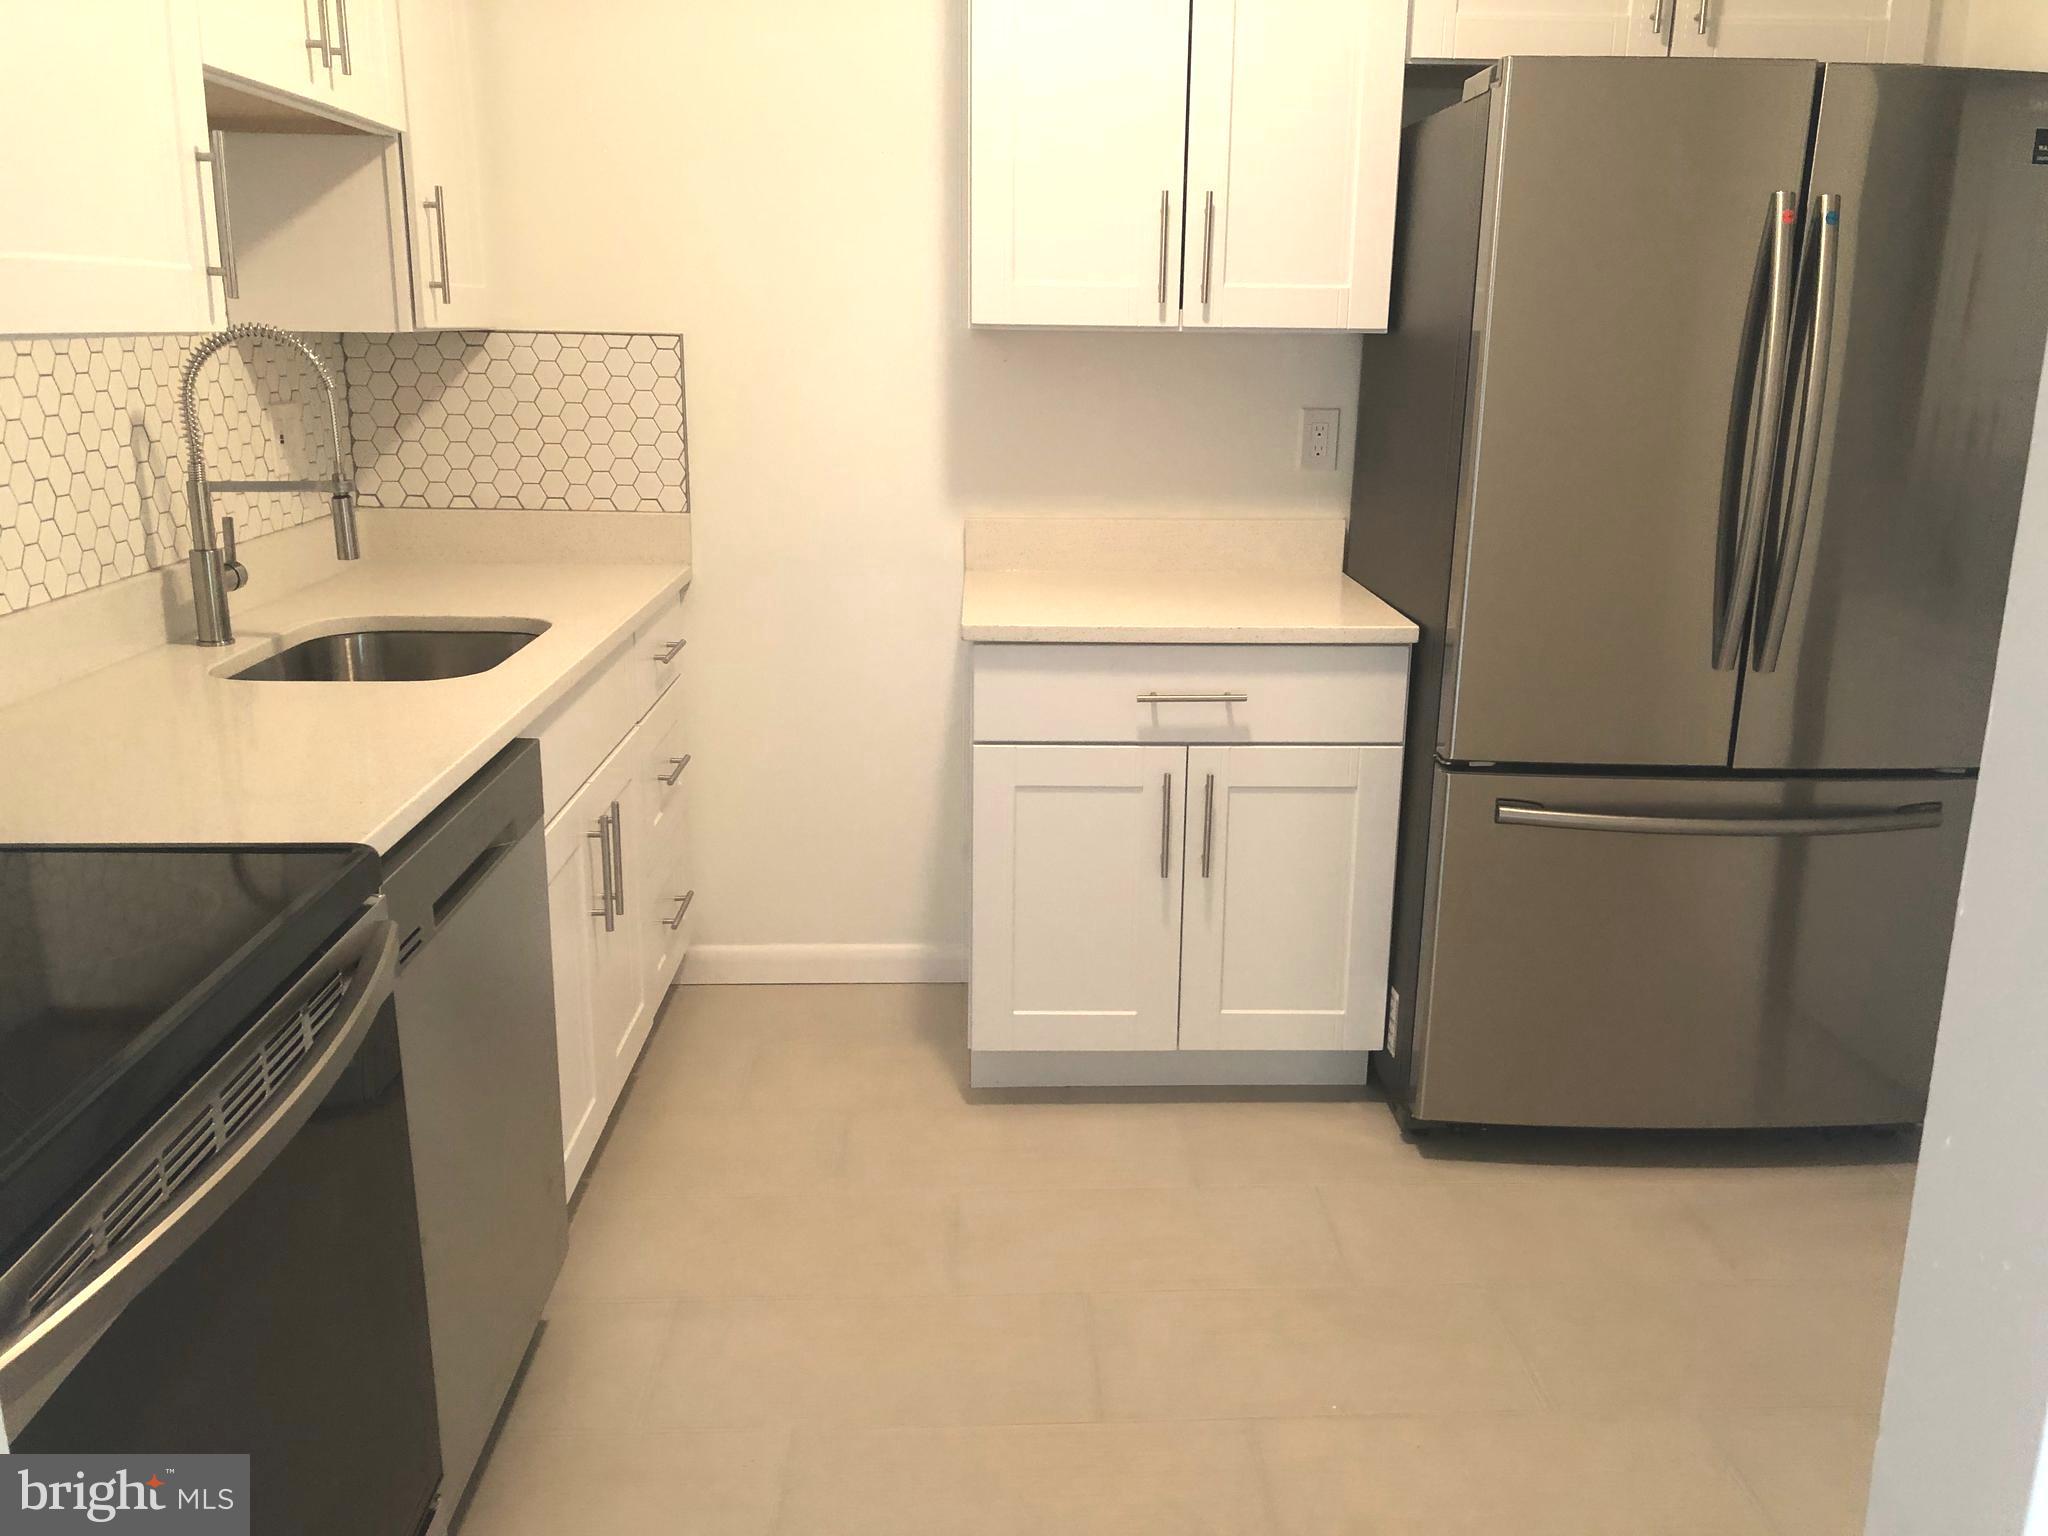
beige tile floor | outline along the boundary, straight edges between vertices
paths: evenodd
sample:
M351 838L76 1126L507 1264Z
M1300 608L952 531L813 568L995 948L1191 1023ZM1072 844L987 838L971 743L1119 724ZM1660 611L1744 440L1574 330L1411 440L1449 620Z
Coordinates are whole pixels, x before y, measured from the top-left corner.
M1404 1144L1384 1104L1360 1094L976 1094L964 1088L964 992L946 987L682 988L672 998L574 1213L568 1259L544 1329L463 1523L464 1536L581 1532L765 1536L1847 1536L1858 1532L1911 1185L1911 1142L1887 1137L1655 1138L1497 1133Z

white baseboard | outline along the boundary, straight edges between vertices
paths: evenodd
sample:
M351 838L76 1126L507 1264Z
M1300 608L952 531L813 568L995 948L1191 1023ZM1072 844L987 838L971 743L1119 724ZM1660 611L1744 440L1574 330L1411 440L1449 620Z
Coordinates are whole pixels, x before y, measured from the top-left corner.
M824 983L958 983L966 981L965 950L955 946L916 944L698 944L691 948L678 979L680 985Z

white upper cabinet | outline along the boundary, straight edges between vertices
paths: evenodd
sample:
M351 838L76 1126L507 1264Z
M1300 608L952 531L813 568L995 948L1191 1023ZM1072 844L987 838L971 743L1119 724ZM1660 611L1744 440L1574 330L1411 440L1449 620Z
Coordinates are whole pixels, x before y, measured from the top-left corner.
M406 102L400 53L400 29L396 0L324 0L332 8L335 44L328 75L331 100L337 108L363 120L394 128L403 125ZM308 4L319 5L323 0L308 0Z
M1150 328L1382 329L1386 322L1402 81L1404 0L1194 0L981 0L974 0L972 77L971 318L975 324Z
M319 22L309 18L319 13L322 0L201 0L204 61L208 69L300 99L324 95L329 87L327 59L332 47L331 35L323 40Z
M221 318L219 289L207 277L212 210L208 168L194 157L208 145L196 12L190 0L67 0L62 5L13 0L5 8L6 43L0 46L0 125L13 149L0 160L0 333L173 332L207 330Z
M1926 55L1930 0L1414 0L1408 52L1415 59L1490 59L1512 54L1614 55L1690 57L1788 57L1835 62L1918 61Z
M208 70L266 94L290 98L323 113L341 114L392 129L403 123L404 106L395 0L201 0L203 61Z
M1776 57L1813 58L1828 62L1876 62L1920 59L1924 51L1927 24L1924 4L1903 5L1894 0L1676 0L1671 51L1674 57ZM1907 36L1915 19L1919 27L1918 39Z
M472 0L400 0L399 17L403 49L406 116L405 153L415 311L421 328L485 327L493 324L486 247L471 8Z
M1668 49L1670 29L1667 16L1674 0L1414 0L1409 46L1410 57L1421 59L1492 59L1512 54L1548 54L1604 56L1663 55Z
M1187 0L975 0L972 47L972 319L978 324L1167 327L1178 325L1189 24Z
M1187 861L1180 1050L1361 1050L1381 1047L1390 926L1401 749L1393 746L1248 746L1189 748Z
M1190 83L1184 324L1232 328L1383 329L1387 324L1400 114L1404 9L1398 0L1194 0Z

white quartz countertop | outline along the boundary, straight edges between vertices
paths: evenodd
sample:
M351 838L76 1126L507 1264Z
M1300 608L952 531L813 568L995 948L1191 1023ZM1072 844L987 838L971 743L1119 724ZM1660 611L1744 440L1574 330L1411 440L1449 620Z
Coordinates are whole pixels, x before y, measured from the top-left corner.
M962 607L962 636L969 641L1035 643L1411 644L1417 639L1416 625L1369 590L1334 570L1163 571L969 568L965 573Z
M0 842L354 843L389 851L443 799L614 653L636 627L675 602L691 576L686 563L629 564L412 562L369 558L267 604L237 596L233 647L165 644L0 709ZM219 675L279 648L279 640L344 629L349 620L433 619L546 621L548 629L494 669L472 676L423 682L345 683L238 681Z

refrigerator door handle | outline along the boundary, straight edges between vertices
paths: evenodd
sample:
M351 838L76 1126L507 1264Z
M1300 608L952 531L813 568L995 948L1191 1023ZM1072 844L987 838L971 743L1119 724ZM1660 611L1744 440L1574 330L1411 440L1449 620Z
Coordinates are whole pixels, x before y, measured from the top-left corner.
M1783 507L1777 522L1781 529L1777 561L1762 591L1757 620L1753 666L1759 672L1774 672L1779 663L1812 502L1821 431L1820 426L1829 381L1839 253L1840 194L1826 193L1815 198L1814 249L1816 255L1811 286L1812 306L1804 334L1807 342L1802 396L1794 416Z
M1567 830L1678 836L1770 837L1847 835L1933 829L1942 826L1943 807L1940 802L1923 802L1880 810L1789 816L1688 816L1554 808L1533 802L1499 798L1495 803L1496 824Z
M1768 271L1763 337L1741 468L1741 489L1735 546L1723 608L1716 624L1713 663L1716 670L1733 670L1737 665L1745 627L1743 622L1761 558L1766 505L1774 479L1783 411L1793 292L1793 238L1797 223L1796 192L1780 191L1771 194L1766 235Z

